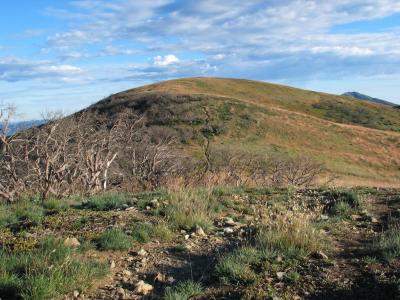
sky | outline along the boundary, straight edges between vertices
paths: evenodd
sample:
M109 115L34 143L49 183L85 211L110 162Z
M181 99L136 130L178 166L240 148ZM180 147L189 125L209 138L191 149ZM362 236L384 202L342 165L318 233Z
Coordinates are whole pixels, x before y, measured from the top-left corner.
M11 103L17 107L20 119L37 119L42 113L58 110L67 114L83 108L113 93L149 83L182 77L207 76L242 78L266 81L337 94L349 91L356 91L400 104L400 0L246 0L107 0L56 0L0 1L0 103Z

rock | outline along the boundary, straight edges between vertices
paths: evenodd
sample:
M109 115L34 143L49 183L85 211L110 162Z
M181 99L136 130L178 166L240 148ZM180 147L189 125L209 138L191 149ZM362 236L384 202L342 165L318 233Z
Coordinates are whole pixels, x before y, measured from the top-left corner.
M188 240L190 237L191 236L187 234L184 236L185 240Z
M142 295L146 295L151 291L153 290L153 286L144 282L143 280L142 280L135 284L135 293Z
M125 299L125 294L126 294L124 289L122 287L118 287L116 290L117 294L118 294L120 299Z
M73 295L75 298L79 296L80 292L79 294L79 291L75 290L73 291Z
M141 249L136 253L140 256L146 256L147 254L147 252L143 249Z
M322 220L328 220L329 218L329 216L325 215L321 215L320 218Z
M224 223L227 225L232 226L236 225L235 221L231 218L230 217L226 217L224 220Z
M116 267L115 261L113 259L110 264L110 268L113 269Z
M374 217L370 217L370 222L375 223L379 223L379 220L378 219Z
M320 259L327 260L328 258L328 256L324 253L322 251L318 251L314 253L313 254L312 256L318 259Z
M201 228L203 227L197 226L196 229L196 234L200 236L206 236L206 235L203 229Z
M150 206L146 206L146 210L151 210L151 207Z
M276 262L282 262L283 260L284 259L280 256L277 256L276 258Z
M158 273L157 273L154 278L155 283L156 282L159 282L164 283L166 280L166 278L164 274Z
M285 272L277 272L276 274L278 279L283 279L284 275L285 277Z
M64 245L68 247L79 247L80 245L80 243L77 238L66 238L64 241Z
M175 281L174 277L170 276L168 276L166 280L168 284L173 284Z
M227 227L228 228L224 228L224 233L226 234L230 234L234 232L235 231L231 228Z
M134 258L130 256L126 258L126 259L127 262L131 262L135 259Z
M356 221L363 219L362 218L362 216L358 215L351 215L350 219L351 217L351 220Z
M123 273L124 276L128 276L128 277L132 276L132 272L128 270L124 270Z
M156 208L159 206L159 203L157 199L152 199L154 200L150 200L152 201L150 202L153 207Z

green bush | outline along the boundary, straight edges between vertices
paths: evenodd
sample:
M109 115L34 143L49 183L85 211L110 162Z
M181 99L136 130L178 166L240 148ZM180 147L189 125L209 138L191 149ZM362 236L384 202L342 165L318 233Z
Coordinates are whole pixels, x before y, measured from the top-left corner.
M203 289L201 284L200 283L189 280L180 283L176 286L172 288L168 287L165 294L164 299L167 300L186 300L193 299L193 297L197 297L201 295L203 293Z
M104 194L102 195L96 195L91 197L87 199L82 202L81 207L84 208L93 210L98 211L105 211L123 208L127 205L130 206L134 204L134 202L132 198L125 194Z
M6 299L12 299L41 300L58 298L64 294L76 290L84 291L89 288L94 280L105 275L107 269L105 265L89 260L78 258L74 250L68 247L64 246L62 242L53 238L49 238L41 242L38 248L30 252L8 253L4 252L0 252L0 295Z
M97 244L99 249L102 250L127 250L131 247L132 243L133 242L131 237L126 234L126 233L119 229L106 229L100 236L97 240Z

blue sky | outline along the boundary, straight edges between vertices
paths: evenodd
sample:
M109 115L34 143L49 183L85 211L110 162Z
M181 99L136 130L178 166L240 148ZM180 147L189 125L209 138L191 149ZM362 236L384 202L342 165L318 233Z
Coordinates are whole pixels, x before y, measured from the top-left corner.
M244 78L280 83L308 89L339 94L348 91L358 91L373 96L400 103L400 2L396 0L348 0L326 1L298 0L201 0L154 0L150 1L128 0L83 0L79 1L63 0L22 0L18 1L2 1L0 5L0 102L16 104L21 119L38 118L42 112L57 110L71 113L115 92L152 82L188 76L214 76Z

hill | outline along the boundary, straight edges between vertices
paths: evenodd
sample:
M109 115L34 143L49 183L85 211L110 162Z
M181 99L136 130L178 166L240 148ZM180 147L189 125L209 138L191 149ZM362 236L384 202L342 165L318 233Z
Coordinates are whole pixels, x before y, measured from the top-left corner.
M393 103L388 101L377 98L369 97L371 96L366 95L356 92L347 92L341 95L343 96L347 96L360 100L366 101L383 104L391 106L395 106L397 105Z
M339 177L337 184L386 186L397 185L400 180L400 111L389 106L371 102L359 102L347 97L315 92L279 85L247 80L216 78L188 78L162 82L125 91L111 96L91 106L87 111L105 113L110 119L126 108L147 116L147 127L160 127L167 128L177 136L186 152L195 157L200 157L203 150L204 134L209 140L213 149L243 151L257 155L277 153L293 156L300 155L310 157L326 164L330 174Z

